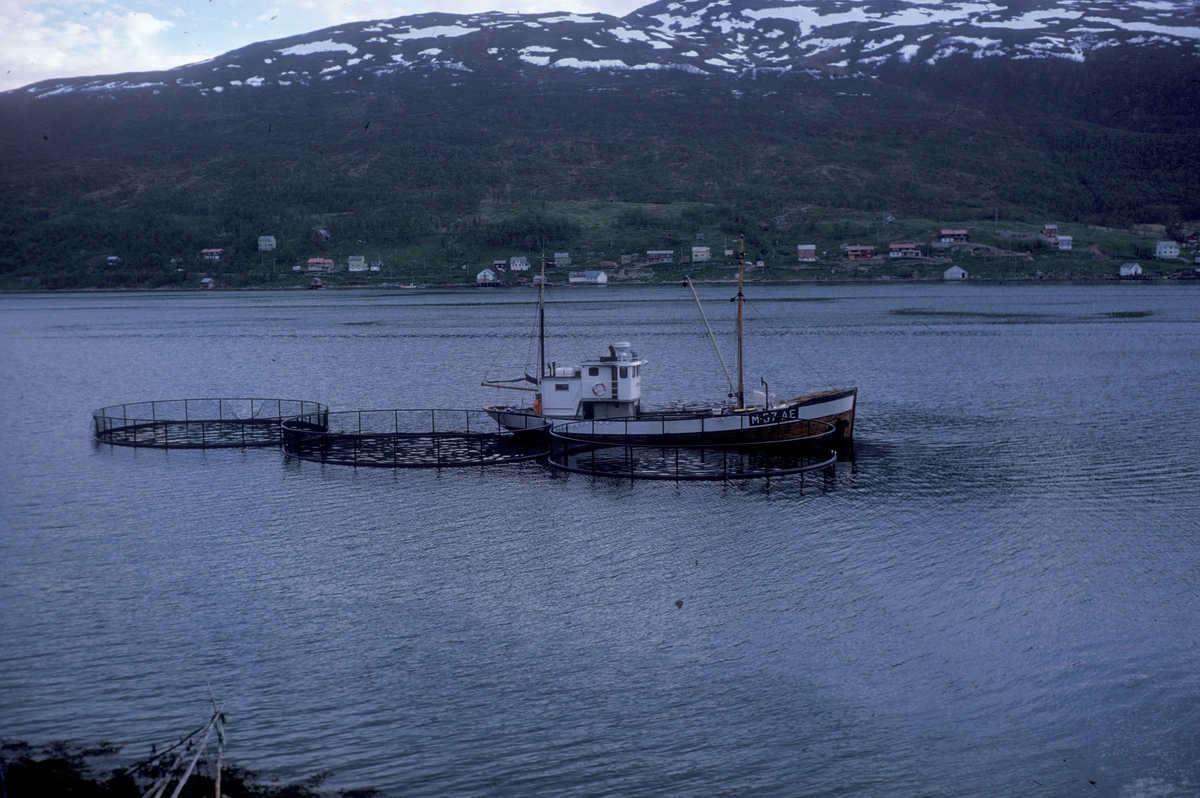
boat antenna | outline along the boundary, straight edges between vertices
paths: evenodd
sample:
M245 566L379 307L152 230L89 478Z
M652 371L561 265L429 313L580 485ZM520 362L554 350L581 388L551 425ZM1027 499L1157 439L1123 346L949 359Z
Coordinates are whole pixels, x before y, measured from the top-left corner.
M738 259L738 289L736 298L737 312L736 316L737 334L737 369L738 373L737 396L737 408L742 409L744 404L743 353L743 285L744 263L744 234L740 238L740 247Z
M545 260L543 251L543 256L541 266L541 279L539 285L539 379L544 379L546 376L545 329L544 296L546 279L545 276Z
M716 354L726 377L729 390L729 395L733 395L734 389L731 377L718 345L714 334L699 299L690 275L685 276L686 284L691 290L701 317L715 350Z

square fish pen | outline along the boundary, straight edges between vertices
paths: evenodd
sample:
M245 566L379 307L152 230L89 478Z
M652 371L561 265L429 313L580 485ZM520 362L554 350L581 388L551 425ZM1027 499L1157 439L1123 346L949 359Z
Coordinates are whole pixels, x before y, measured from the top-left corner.
M803 422L803 432L790 438L744 442L733 441L723 434L702 431L679 436L645 434L646 424L610 420L601 422L577 421L554 425L551 429L548 462L552 467L580 474L638 480L711 481L763 478L804 473L828 467L837 461L837 453L831 444L837 427L820 421Z
M396 409L317 413L286 419L283 424L283 449L287 455L310 461L359 467L408 468L439 468L514 463L545 457L548 449L548 437L543 430L512 431L502 426L485 411L454 409Z

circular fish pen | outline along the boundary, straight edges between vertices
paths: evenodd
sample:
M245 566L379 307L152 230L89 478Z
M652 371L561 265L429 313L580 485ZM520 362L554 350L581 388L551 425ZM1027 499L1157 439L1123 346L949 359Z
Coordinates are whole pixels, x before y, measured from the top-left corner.
M318 416L329 411L325 405L309 401L267 398L203 398L140 402L105 407L93 412L93 433L96 440L113 445L167 449L239 448L278 446L281 442L281 421L292 416Z
M761 440L750 443L729 441L717 435L694 434L674 439L666 437L654 442L652 435L592 435L590 422L580 421L554 425L551 429L548 461L551 466L573 473L635 480L718 481L782 476L822 469L835 463L838 457L833 444L837 429L834 425L819 421L806 421L798 434L783 440Z
M362 467L403 468L440 468L515 463L544 457L548 451L547 436L543 430L509 431L483 410L439 409L398 409L314 413L288 418L282 424L282 447L287 455L314 462Z

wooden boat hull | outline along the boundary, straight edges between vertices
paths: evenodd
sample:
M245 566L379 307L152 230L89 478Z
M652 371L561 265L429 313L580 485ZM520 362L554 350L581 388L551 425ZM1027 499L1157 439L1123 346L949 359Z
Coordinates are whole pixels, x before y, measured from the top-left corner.
M856 389L817 392L804 395L767 410L752 409L730 412L715 410L672 412L645 411L628 418L585 420L548 418L534 415L526 408L485 407L486 411L501 425L512 430L549 430L552 424L556 433L583 441L618 442L640 445L756 445L827 437L832 445L841 445L852 441L856 398Z

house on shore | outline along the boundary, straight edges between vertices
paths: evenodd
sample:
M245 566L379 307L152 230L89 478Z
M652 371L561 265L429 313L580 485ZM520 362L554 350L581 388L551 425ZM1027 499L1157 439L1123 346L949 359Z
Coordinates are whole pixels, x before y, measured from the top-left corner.
M967 279L968 274L965 270L955 264L943 272L943 279L947 281L963 280Z
M648 250L646 253L647 264L668 263L674 263L674 250Z
M969 231L965 229L942 229L940 232L940 241L943 243L949 243L964 242L969 240Z
M491 269L484 269L476 275L476 283L478 287L497 287L503 284L496 272Z
M1060 235L1056 237L1057 248L1060 250L1071 250L1073 245L1073 240L1072 236Z
M867 259L875 257L875 247L867 245L847 245L845 248L847 258L851 260Z
M569 272L569 284L584 284L603 285L607 284L608 280L606 273L602 271L590 270L579 272Z
M691 250L693 262L705 262L711 260L711 249L707 246L693 246Z
M817 262L816 244L801 244L797 246L797 258L799 262Z
M1179 258L1179 245L1174 241L1159 241L1157 244L1155 257L1159 259Z
M569 267L571 263L571 259L568 252L556 252L554 255L554 265L557 267Z
M334 263L332 259L324 258L310 258L307 262L307 271L312 272L332 272L334 269Z
M1136 262L1121 264L1119 275L1121 279L1135 279L1141 277L1143 273L1142 267Z
M898 242L889 244L889 258L919 258L923 255L915 243L909 242Z
M365 256L357 255L352 255L347 257L348 272L364 272L368 270L368 267L365 260Z
M530 267L529 259L525 256L512 256L509 260L509 270L514 272L519 271L528 271Z

